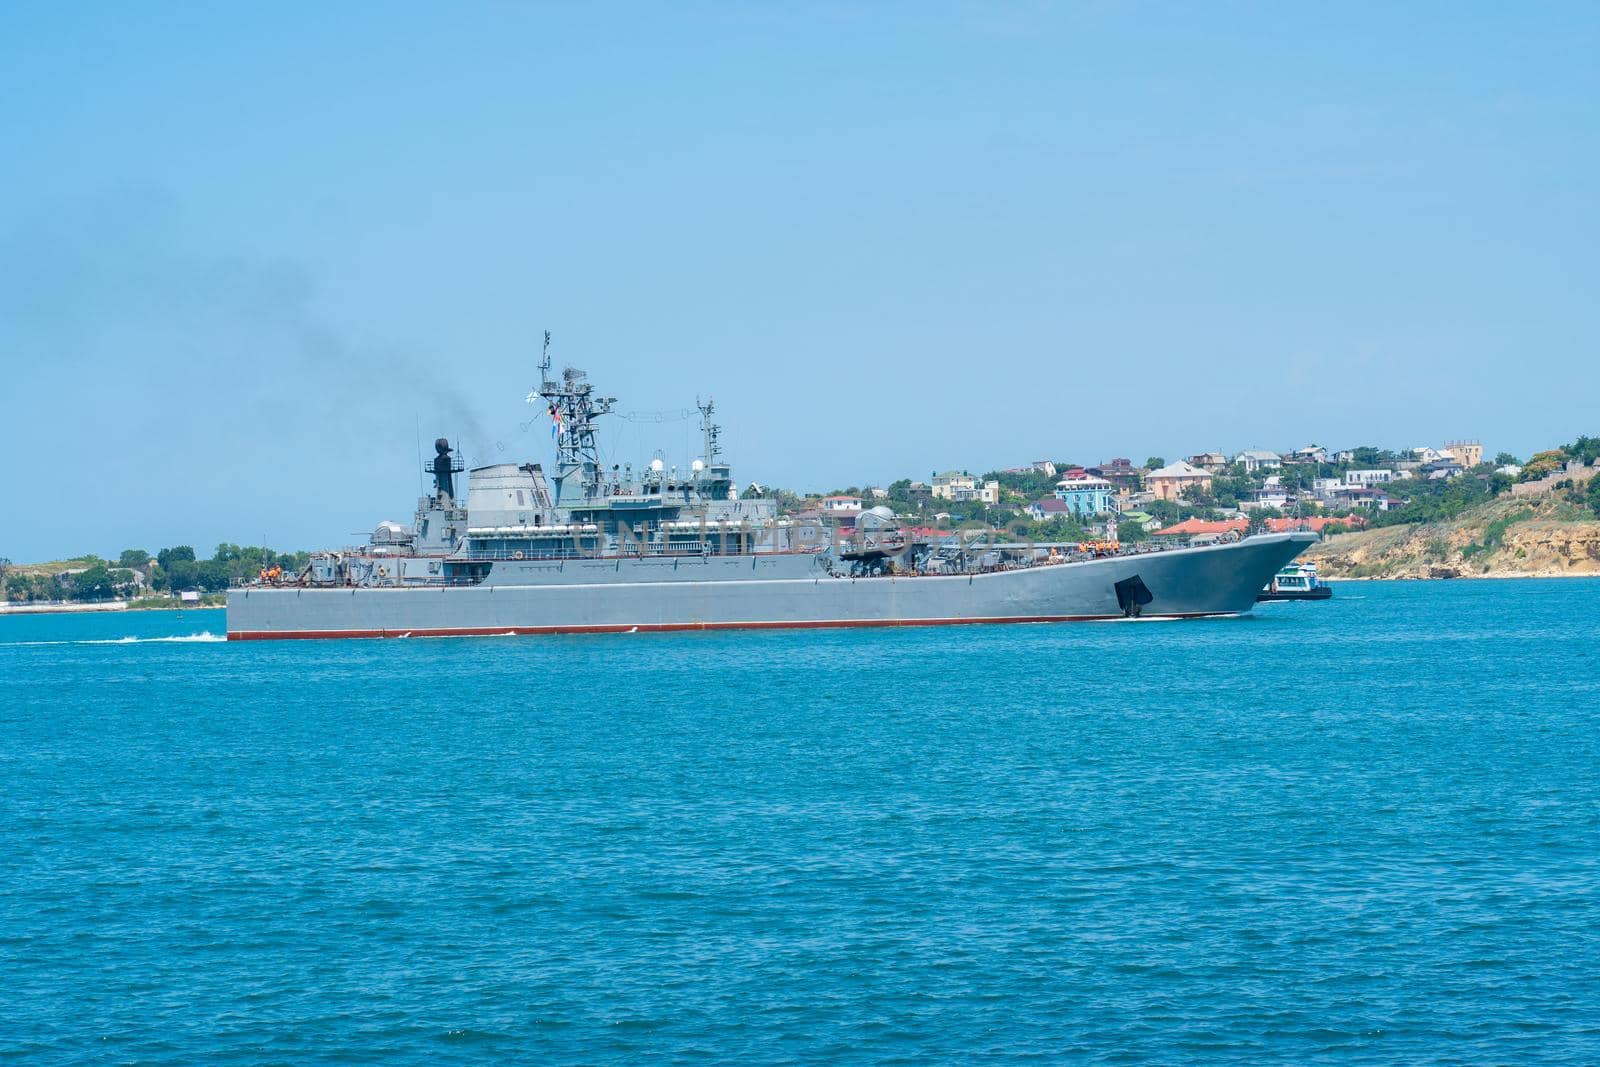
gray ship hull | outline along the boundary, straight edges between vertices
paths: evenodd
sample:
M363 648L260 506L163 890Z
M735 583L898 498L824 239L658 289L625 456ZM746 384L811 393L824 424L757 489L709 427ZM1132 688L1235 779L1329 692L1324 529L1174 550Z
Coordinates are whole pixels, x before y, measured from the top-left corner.
M979 574L843 578L821 572L811 554L506 562L481 585L397 588L254 587L231 590L227 598L228 639L330 638L583 633L755 628L939 625L969 623L1073 621L1124 617L1115 584L1137 576L1153 598L1142 610L1143 617L1199 617L1246 613L1273 575L1317 538L1304 532L1252 537L1237 543L1106 558Z

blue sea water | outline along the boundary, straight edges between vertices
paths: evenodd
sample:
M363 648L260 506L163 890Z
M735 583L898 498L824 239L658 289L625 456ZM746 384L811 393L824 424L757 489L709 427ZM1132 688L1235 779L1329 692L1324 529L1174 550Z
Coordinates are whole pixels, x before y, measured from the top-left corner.
M225 644L220 611L0 619L0 1055L42 1062L524 1061L549 1063L720 1062L1600 1062L1600 581L1344 583L1328 604L1271 604L1240 620L925 629Z

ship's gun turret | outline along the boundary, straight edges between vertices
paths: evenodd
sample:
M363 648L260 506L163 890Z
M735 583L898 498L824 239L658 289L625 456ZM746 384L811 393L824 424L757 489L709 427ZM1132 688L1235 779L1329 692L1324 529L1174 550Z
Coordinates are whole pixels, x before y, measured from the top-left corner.
M854 529L844 546L841 558L852 562L857 573L883 573L890 559L901 555L907 550L908 541L891 510L883 506L876 506L862 512L857 516Z

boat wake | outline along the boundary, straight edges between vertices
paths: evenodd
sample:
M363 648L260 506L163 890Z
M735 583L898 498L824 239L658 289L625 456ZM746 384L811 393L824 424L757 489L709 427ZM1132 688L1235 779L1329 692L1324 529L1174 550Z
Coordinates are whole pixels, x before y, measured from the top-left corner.
M10 642L9 644L20 646L126 645L148 643L213 643L226 641L226 636L207 631L188 635L156 636L152 637L128 636L116 638Z

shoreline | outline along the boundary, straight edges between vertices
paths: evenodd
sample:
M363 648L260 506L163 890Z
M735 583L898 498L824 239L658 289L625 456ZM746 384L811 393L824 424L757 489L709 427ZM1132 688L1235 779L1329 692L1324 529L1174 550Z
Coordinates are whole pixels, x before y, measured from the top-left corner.
M1586 573L1560 572L1518 572L1514 573L1485 573L1453 576L1405 575L1322 576L1322 580L1330 582L1367 582L1380 581L1413 582L1431 582L1489 580L1499 581L1506 580L1583 579L1600 579L1600 572Z
M226 605L201 603L189 604L143 604L127 601L101 601L77 603L43 603L39 604L0 602L0 617L83 613L98 614L125 612L211 610L223 610Z

